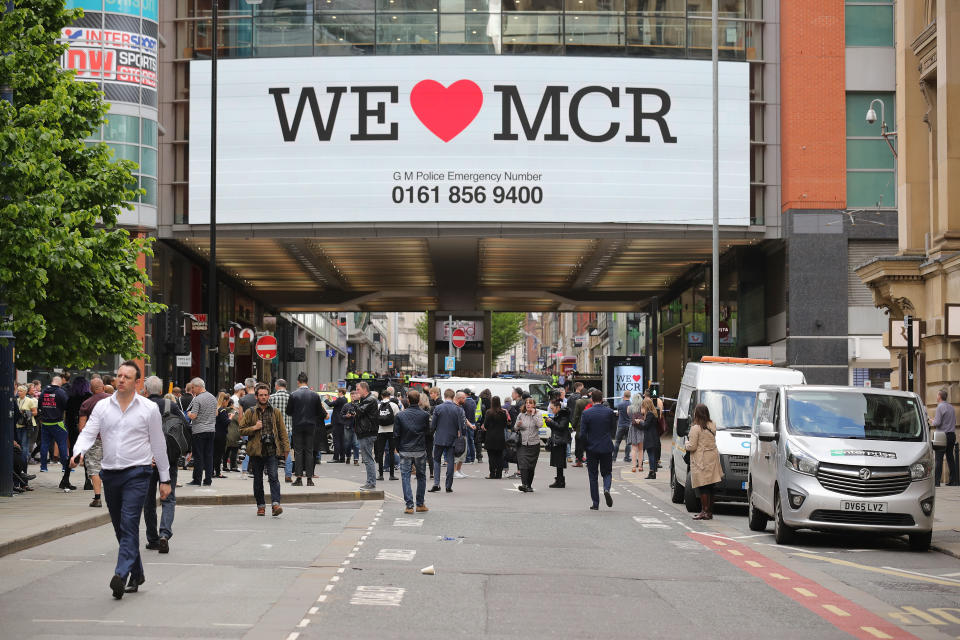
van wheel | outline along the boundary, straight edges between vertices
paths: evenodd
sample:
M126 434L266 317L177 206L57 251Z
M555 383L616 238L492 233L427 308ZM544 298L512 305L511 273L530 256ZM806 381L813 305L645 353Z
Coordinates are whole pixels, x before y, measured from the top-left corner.
M683 490L683 499L686 509L690 513L700 512L702 508L700 498L693 489L691 485L691 479L689 470L686 475L686 481Z
M678 483L676 473L675 464L671 460L670 486L671 484L671 501L675 504L679 504L684 502L684 487Z
M778 487L775 491L775 502L774 509L775 513L774 520L774 530L775 540L777 544L789 544L795 540L795 530L785 524L782 515L782 506Z
M932 531L928 531L909 535L909 542L911 550L916 551L928 551L932 541Z
M764 513L756 509L752 501L752 482L748 486L747 500L748 504L748 525L750 530L760 532L765 531L769 517Z

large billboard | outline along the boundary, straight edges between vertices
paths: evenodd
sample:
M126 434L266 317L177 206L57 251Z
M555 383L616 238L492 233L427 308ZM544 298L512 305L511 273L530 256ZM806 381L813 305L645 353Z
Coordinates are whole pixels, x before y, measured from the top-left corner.
M225 59L218 64L218 223L231 224L360 221L578 222L712 224L712 86L710 61L508 56L387 56L372 58ZM747 63L723 62L719 66L720 112L720 218L723 225L749 224L749 92ZM190 223L209 223L211 67L209 61L190 62Z

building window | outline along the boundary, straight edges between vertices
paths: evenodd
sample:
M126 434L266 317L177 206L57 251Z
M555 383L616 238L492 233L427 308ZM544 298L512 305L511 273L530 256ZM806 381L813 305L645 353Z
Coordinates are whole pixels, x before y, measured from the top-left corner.
M885 116L888 127L892 129L896 120L895 107L895 94L891 92L867 93L851 92L846 95L846 155L847 177L847 207L893 208L897 206L896 161L887 143L880 135L880 123L867 124L864 117L871 102L879 97L885 103ZM895 139L891 138L891 142L896 145Z
M845 37L846 45L851 47L864 46L894 46L894 13L892 0L877 0L869 1L859 0L846 2L845 11Z

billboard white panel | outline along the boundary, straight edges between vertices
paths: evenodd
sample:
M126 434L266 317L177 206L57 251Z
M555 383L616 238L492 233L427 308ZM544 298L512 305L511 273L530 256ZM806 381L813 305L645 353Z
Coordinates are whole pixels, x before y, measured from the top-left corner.
M352 221L589 222L711 224L711 69L709 61L507 56L384 56L372 58L351 57L223 60L218 67L218 223L232 224ZM747 63L721 62L720 67L720 217L723 225L749 224L749 92ZM190 69L190 223L209 223L210 62L192 61Z

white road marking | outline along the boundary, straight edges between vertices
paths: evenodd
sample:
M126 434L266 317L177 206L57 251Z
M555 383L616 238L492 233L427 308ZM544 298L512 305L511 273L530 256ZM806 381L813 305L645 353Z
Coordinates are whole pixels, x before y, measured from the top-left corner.
M647 523L640 525L644 528L668 529L671 529L670 525L664 524Z
M257 532L261 532L264 530L240 529L218 529L213 532L232 533L246 533Z
M105 624L124 624L125 620L106 620L84 619L33 619L32 622L37 623L82 623Z
M296 639L300 637L298 632L292 632L287 636L286 640L298 640Z
M333 591L331 590L335 587L334 586L333 584L329 584L324 587L324 591L326 592Z
M953 577L960 576L960 572L953 572L955 573L942 574L941 578L942 577Z
M954 579L948 576L940 576L929 574L893 567L887 566L882 567L885 569L921 576L931 578L935 578L948 581L954 583L960 584L960 580Z
M260 546L266 549L268 549L272 548L273 544L263 543Z
M210 563L188 563L166 562L144 562L143 565L166 566L183 566L206 567L212 567L216 565Z
M335 575L330 578L330 582L337 582L340 580L340 576Z
M637 522L641 524L650 523L661 523L660 519L655 517L641 516L633 516L633 519Z
M85 561L77 560L67 560L45 559L20 558L21 561L39 562L54 563L68 563L72 564L77 563L82 563Z
M403 561L408 562L413 560L417 552L416 550L396 549L381 549L376 556L376 560L384 560Z
M241 623L212 623L212 626L220 627L243 628L249 628L253 626L253 624Z
M396 518L394 522L393 526L400 527L421 527L425 519L409 518Z
M309 609L308 612L309 615L315 615L319 612L319 607L314 606Z
M346 568L340 567L337 572L340 574L344 573L345 569Z
M353 550L355 551L348 554L347 555L348 558L354 558L356 554L356 552L355 554L356 549Z
M351 605L395 606L400 606L405 592L404 588L395 587L373 586L358 586L350 601Z
M675 546L676 548L688 551L699 551L706 550L701 543L695 541L690 540L686 541L670 541L670 544Z
M766 533L760 533L760 534L737 536L732 537L732 539L747 539L759 537L766 537L771 536L774 534Z
M310 624L310 619L306 618L304 618L299 622L297 626L300 628L304 628Z
M321 595L317 597L317 602L325 602L327 598L327 596L325 595Z

